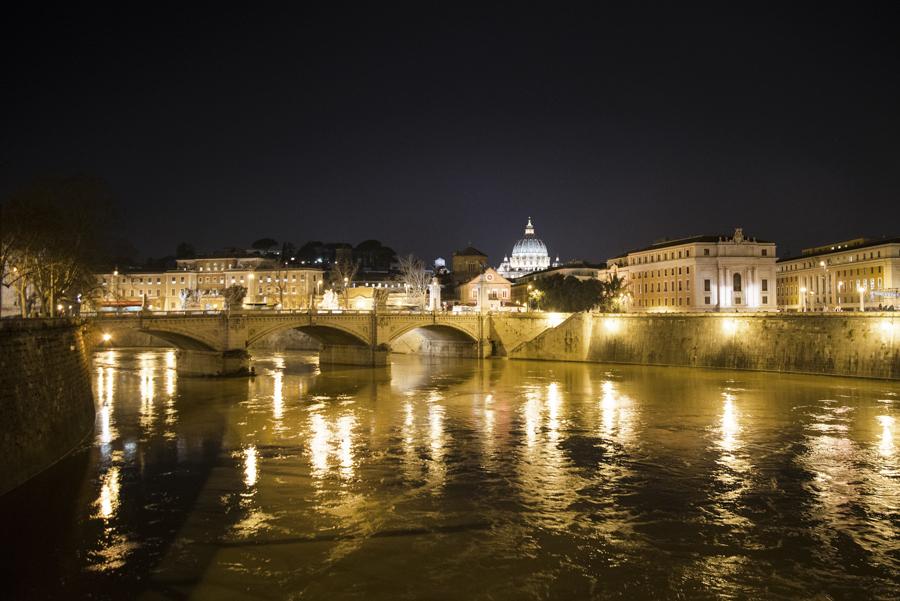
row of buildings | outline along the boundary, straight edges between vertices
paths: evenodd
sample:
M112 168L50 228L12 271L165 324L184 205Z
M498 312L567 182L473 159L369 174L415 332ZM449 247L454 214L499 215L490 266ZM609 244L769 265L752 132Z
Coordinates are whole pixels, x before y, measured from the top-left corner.
M635 312L773 311L807 312L900 308L900 238L865 239L860 238L804 249L799 256L778 258L775 242L745 236L741 227L731 235L703 235L663 241L629 251L600 264L593 264L582 261L560 263L558 257L552 264L546 245L539 239L529 218L524 237L515 244L511 257L506 257L497 269L489 268L486 255L470 247L454 253L452 270L467 277L480 270L485 274L469 282L460 298L463 302L478 299L480 285L489 289L491 296L521 305L527 302L527 292L536 280L556 275L605 280L617 275L624 283L623 310Z
M618 255L602 263L552 261L546 244L537 235L529 217L523 237L496 268L490 266L487 255L470 245L453 253L449 270L443 260L436 261L435 276L440 276L442 303L433 306L455 306L495 310L524 308L528 302L528 292L537 280L555 275L604 280L615 276L624 280L623 310L640 312L753 311L827 311L900 307L900 238L872 240L861 238L802 250L800 256L778 259L775 242L745 236L740 227L731 235L709 235L662 241ZM364 272L334 295L326 269L314 264L286 266L277 259L256 256L216 257L177 260L176 269L159 272L134 271L99 274L95 305L102 310L129 309L159 310L220 309L225 306L225 289L235 284L245 288L244 308L302 309L323 306L323 301L341 307L364 309L372 307L376 290L381 289L398 300L394 304L401 307L408 297L402 283L385 278L369 281Z

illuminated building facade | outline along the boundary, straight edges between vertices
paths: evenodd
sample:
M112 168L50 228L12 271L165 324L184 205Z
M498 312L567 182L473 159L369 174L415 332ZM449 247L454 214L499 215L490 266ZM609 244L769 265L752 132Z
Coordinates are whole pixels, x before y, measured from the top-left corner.
M240 285L247 289L243 308L271 308L294 309L308 308L314 297L322 293L324 287L323 270L315 268L279 266L279 261L258 257L223 257L177 260L177 269L158 272L116 272L97 275L99 288L93 302L99 310L184 310L188 309L217 310L225 308L224 290L231 285Z
M803 249L800 256L780 260L777 264L777 296L779 308L786 311L816 311L859 310L861 295L863 308L874 309L880 307L900 307L900 237L877 240L858 238L811 248Z
M641 312L748 311L777 311L776 286L776 247L774 242L745 237L741 228L737 228L733 236L698 236L660 242L608 260L609 269L625 279L629 298L627 310Z

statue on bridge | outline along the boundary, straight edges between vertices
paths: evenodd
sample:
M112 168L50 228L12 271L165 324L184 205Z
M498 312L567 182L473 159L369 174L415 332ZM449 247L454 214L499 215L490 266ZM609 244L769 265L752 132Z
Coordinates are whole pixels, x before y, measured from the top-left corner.
M318 308L322 310L334 310L339 309L338 296L331 288L324 293L322 300L319 304Z
M428 287L428 311L438 311L442 310L441 299L441 286L437 278L438 277L433 277L431 282Z

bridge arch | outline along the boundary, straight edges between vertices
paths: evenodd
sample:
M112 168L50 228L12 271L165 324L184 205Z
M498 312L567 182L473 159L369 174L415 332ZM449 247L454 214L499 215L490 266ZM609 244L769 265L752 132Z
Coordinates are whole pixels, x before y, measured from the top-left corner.
M297 330L308 335L318 342L324 345L340 345L369 346L369 342L361 337L358 333L350 329L331 323L321 324L323 323L310 324L306 322L283 323L263 329L248 336L247 341L247 347L252 346L256 343L275 333L290 330Z
M182 332L155 328L140 327L123 321L115 323L97 323L92 325L90 329L91 333L90 339L96 347L104 343L103 334L110 334L112 338L111 342L115 345L117 336L121 336L123 332L146 334L167 343L175 348L183 350L212 351L218 350L211 343L198 336Z
M428 339L440 339L452 342L465 342L478 343L477 337L463 327L450 323L413 323L393 331L387 343L390 343L414 332Z

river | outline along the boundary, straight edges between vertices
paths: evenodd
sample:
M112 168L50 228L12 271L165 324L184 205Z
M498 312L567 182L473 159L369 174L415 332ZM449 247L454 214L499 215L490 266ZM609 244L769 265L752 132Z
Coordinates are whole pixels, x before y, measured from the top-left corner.
M745 372L502 360L444 360L394 355L391 368L319 368L315 355L293 352L255 354L255 379L178 378L173 351L120 349L98 352L93 359L97 428L85 447L0 501L6 523L4 577L16 598L368 599L896 599L900 596L900 399L897 382Z

